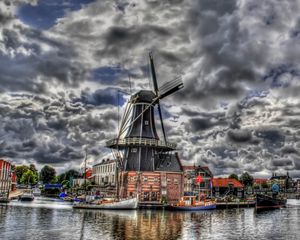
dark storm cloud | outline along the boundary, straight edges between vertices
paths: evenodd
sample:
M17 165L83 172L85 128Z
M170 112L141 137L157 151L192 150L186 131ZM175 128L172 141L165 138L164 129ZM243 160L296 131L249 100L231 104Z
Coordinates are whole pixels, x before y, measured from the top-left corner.
M229 130L227 133L229 139L234 142L238 142L241 143L246 142L250 142L252 138L252 135L250 131L248 130L236 129L232 129L234 130Z
M278 159L272 161L273 166L277 167L281 167L293 165L293 161L290 159L279 159L277 160Z
M300 147L299 128L299 104L297 98L299 74L298 60L300 51L299 44L299 9L296 1L275 1L269 0L258 3L241 1L193 0L179 1L118 1L102 0L86 5L79 11L70 11L60 18L51 20L55 25L46 31L34 29L15 18L14 14L0 3L1 36L0 47L0 114L2 118L0 125L0 154L20 162L24 158L42 163L69 163L78 164L83 158L83 145L87 147L92 154L102 156L106 154L105 141L115 136L119 117L118 106L123 106L125 97L117 94L118 88L129 92L149 88L149 69L146 51L153 50L159 85L181 74L185 88L162 101L167 111L164 115L168 138L177 143L183 160L200 161L210 167L215 175L246 172L256 173L297 167ZM129 88L128 75L132 78ZM14 3L30 2L21 0Z
M84 156L83 151L83 146L89 149L89 155L96 156L102 154L99 149L104 147L107 137L114 137L110 132L116 134L116 124L118 116L115 110L100 109L96 106L84 110L82 102L74 102L66 96L62 95L58 98L50 97L46 98L27 94L23 95L3 96L0 108L4 112L0 126L0 142L1 146L0 155L6 157L13 158L15 163L18 163L25 158L30 161L34 160L39 164L48 164L77 163L83 160ZM10 96L14 98L13 102L9 101ZM99 109L101 113L96 113Z

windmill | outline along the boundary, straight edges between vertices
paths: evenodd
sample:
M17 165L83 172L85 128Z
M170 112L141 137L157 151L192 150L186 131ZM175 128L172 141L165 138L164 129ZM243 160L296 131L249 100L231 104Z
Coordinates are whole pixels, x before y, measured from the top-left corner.
M149 56L153 85L154 90L141 90L131 96L125 108L124 114L121 121L119 133L117 138L111 140L106 143L108 147L114 150L115 159L116 159L120 170L125 171L155 171L160 165L161 161L172 160L171 152L176 149L176 144L170 143L167 140L166 132L164 126L160 102L167 97L181 89L183 85L181 78L177 78L164 84L160 88L158 86L153 58L152 54L150 51ZM154 109L155 105L157 107L163 135L163 142L159 138L156 129Z

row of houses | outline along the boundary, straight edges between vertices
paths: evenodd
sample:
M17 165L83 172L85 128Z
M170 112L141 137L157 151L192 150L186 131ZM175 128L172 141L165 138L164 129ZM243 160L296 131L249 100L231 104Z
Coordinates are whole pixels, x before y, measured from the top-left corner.
M146 202L161 201L164 196L168 196L168 201L170 202L177 201L183 195L204 195L208 197L223 197L227 195L235 195L239 197L243 197L244 187L240 182L235 179L221 178L215 178L209 168L204 166L180 166L182 171L179 173L167 171L168 168L172 169L171 165L165 167L161 166L161 171L149 172L144 172L140 173L131 171L132 172L123 172L119 174L120 180L125 179L125 183L120 184L119 192L121 192L121 196L133 196L138 190L141 195L139 200ZM93 190L95 193L107 195L112 195L116 194L118 177L116 162L110 159L105 159L95 165L91 169L87 171L87 179L92 185ZM84 179L79 180L75 180L73 184L74 185L80 186L79 182L83 183ZM196 179L201 175L201 180L199 183ZM138 185L140 189L136 189Z
M285 174L279 174L273 173L271 177L272 178L267 179L259 178L254 179L254 191L259 192L259 191L263 191L271 187L273 183L277 183L280 187L280 189L284 192L296 192L300 193L300 180L298 179L296 180L291 177L288 172Z
M119 175L120 179L126 179L126 183L120 184L125 187L127 192L122 195L133 196L137 191L137 184L140 188L139 190L142 194L141 201L157 201L161 200L163 195L168 195L168 201L175 201L179 196L186 195L203 195L211 197L223 198L227 196L235 196L241 198L245 196L245 186L239 181L235 179L225 178L215 178L209 168L205 166L194 166L181 166L182 172L179 174L166 171L144 172L141 174L134 172L123 173ZM118 174L115 160L105 159L87 171L87 177L89 181L93 185L94 192L101 193L105 195L112 195L116 194L117 189ZM291 190L300 192L300 181L295 181L288 175L278 175L274 173L270 179L254 179L254 183L253 192L262 191L270 188L275 181L279 185L283 191L287 191ZM201 176L201 182L197 182L197 177ZM81 178L81 183L84 181ZM78 181L73 182L78 184ZM120 189L121 192L125 190Z

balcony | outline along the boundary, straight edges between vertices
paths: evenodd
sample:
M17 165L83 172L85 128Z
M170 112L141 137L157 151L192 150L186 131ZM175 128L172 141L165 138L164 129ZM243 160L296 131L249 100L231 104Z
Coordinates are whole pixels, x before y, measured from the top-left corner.
M106 142L106 146L110 148L122 148L132 146L145 146L159 148L166 151L171 151L176 149L176 144L172 143L166 143L163 141L158 140L154 139L144 138L126 138L124 139L113 139Z

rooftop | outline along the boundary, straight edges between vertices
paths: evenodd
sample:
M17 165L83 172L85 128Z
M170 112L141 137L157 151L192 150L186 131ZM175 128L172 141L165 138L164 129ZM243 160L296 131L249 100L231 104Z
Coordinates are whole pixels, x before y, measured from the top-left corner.
M229 184L233 184L234 188L242 188L245 186L242 183L235 179L231 178L213 178L212 181L213 186L216 187L228 187Z

